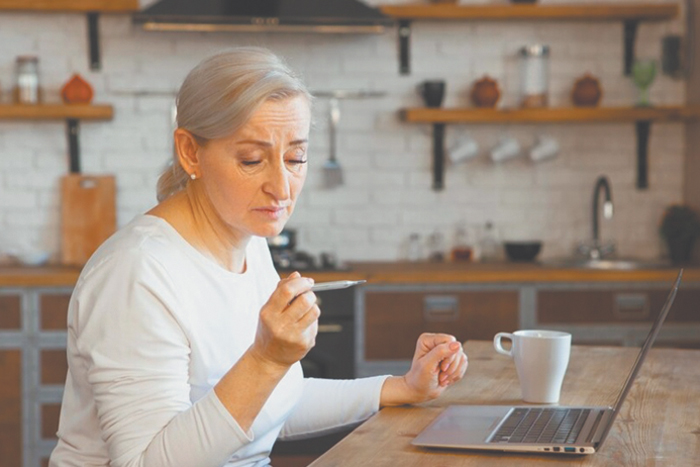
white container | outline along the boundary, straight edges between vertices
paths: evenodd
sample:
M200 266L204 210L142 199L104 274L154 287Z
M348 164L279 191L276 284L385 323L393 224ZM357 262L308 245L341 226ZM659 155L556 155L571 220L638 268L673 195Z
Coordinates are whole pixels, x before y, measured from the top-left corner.
M16 103L23 104L38 104L41 99L41 95L39 79L38 60L37 56L19 56L16 60L15 87L15 91L14 95Z
M549 47L545 45L536 44L523 47L519 50L520 64L521 94L520 105L524 108L538 108L548 106L549 82Z

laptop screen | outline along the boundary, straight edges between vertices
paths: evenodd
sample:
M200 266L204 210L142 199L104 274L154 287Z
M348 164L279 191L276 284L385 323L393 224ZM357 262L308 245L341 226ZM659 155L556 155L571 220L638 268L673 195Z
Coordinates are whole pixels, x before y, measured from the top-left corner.
M640 351L620 394L613 408L613 413L609 420L600 440L599 447L603 444L619 411L629 392L645 359L657 336L665 319L669 312L676 296L683 274L683 269L681 269L663 307L649 333Z

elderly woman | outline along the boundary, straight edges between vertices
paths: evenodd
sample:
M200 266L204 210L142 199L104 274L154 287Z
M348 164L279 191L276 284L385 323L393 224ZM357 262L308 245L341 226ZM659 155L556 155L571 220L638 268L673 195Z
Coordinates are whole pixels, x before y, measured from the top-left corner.
M58 432L59 442L50 459L51 466L267 466L275 439L314 436L359 423L384 406L414 403L432 399L464 375L468 360L452 335L425 334L419 337L411 368L406 375L346 380L305 379L299 362L314 344L320 312L311 289L314 281L295 272L281 280L273 266L265 238L279 233L292 213L306 177L311 98L304 86L276 56L261 48L240 48L205 59L186 78L177 97L178 128L174 134L177 152L173 164L158 181L158 205L120 230L95 253L83 270L70 301L68 317L68 373Z

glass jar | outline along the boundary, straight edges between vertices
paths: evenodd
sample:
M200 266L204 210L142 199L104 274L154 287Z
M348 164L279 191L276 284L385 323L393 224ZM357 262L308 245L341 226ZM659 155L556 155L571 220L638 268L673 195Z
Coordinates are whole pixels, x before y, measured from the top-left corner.
M545 107L548 105L549 81L549 46L536 44L523 47L519 50L520 64L521 94L520 105L524 108L534 108Z
M473 249L466 226L458 226L455 231L453 246L451 252L451 260L455 262L467 262L473 260Z
M14 99L15 103L22 104L38 104L41 100L41 92L39 80L38 58L35 56L19 56L16 60L15 82Z
M480 260L483 262L492 262L500 260L502 255L501 252L501 245L498 239L498 235L495 227L492 222L488 221L485 225L480 240Z

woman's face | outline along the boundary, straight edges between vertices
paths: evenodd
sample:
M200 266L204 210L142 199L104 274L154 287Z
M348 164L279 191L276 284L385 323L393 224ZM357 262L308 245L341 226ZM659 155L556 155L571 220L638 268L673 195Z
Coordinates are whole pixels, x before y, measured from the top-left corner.
M310 109L307 97L299 96L278 101L265 101L245 125L229 137L212 140L198 150L198 183L218 216L228 227L243 237L254 235L266 237L279 234L293 211L297 197L302 189L307 173L307 151L310 126Z

